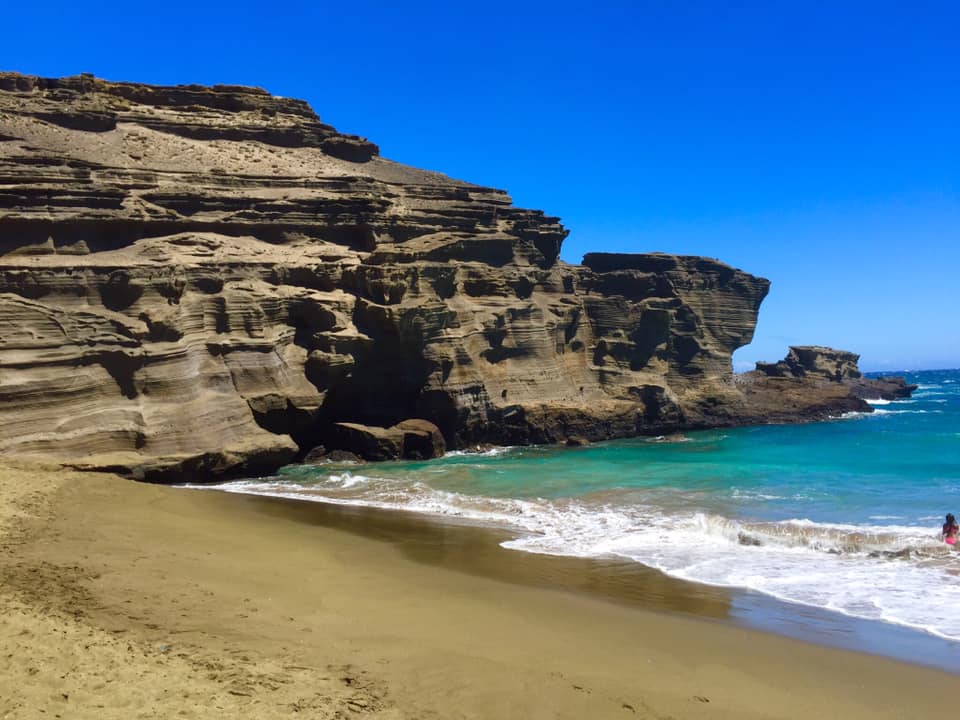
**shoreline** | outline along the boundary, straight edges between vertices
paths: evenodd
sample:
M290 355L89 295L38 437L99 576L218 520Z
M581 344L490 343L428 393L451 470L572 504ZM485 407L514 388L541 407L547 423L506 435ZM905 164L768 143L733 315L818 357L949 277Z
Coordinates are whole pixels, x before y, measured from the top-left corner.
M517 532L427 513L219 490L214 486L204 489L249 498L255 511L281 516L296 523L315 524L378 539L396 545L410 560L450 570L543 589L580 593L628 607L707 618L824 647L841 649L890 659L960 675L960 642L907 626L856 617L818 607L791 602L747 589L712 585L675 578L639 562L615 556L604 558L532 553L500 546L500 542L514 538ZM454 544L447 532L474 533L488 547L479 558L459 556L455 563L440 551L439 543L430 537L446 535L448 544Z
M741 627L725 620L635 607L598 597L595 590L615 595L628 585L614 574L580 574L593 593L550 588L552 568L578 561L503 550L484 529L436 524L418 531L403 519L366 516L350 530L317 522L315 508L307 508L314 521L292 522L290 504L225 493L203 493L136 483L105 475L3 469L0 490L51 487L45 505L3 538L0 639L14 642L14 654L0 660L0 706L11 717L35 717L39 707L68 717L128 717L137 697L149 699L149 717L164 717L179 709L188 717L228 716L289 717L308 709L316 717L363 715L376 718L437 717L646 717L723 718L800 717L891 718L937 711L956 685L956 675L873 656L823 647ZM729 593L713 588L685 601L729 615ZM678 603L673 580L659 587L665 603ZM423 562L426 548L443 563ZM518 572L527 584L510 581Z

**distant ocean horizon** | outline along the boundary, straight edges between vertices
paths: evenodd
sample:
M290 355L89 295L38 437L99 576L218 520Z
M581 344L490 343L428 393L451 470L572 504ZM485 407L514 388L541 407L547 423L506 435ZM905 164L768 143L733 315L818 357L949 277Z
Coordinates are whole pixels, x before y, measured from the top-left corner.
M502 545L517 551L583 557L614 557L630 560L692 582L755 591L786 602L905 627L960 643L960 553L941 541L939 530L947 511L960 515L960 370L873 373L869 375L902 375L919 386L912 398L900 401L872 401L874 413L850 413L831 421L801 425L768 425L612 441L574 449L551 446L500 448L478 452L453 452L435 461L290 466L274 476L219 484L221 490L323 502L409 511L504 528L512 535Z

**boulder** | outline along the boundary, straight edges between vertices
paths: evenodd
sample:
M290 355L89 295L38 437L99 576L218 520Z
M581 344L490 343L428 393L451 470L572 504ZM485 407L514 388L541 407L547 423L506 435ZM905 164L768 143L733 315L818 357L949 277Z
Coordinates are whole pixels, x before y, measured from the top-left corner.
M348 463L359 463L365 461L355 454L344 450L329 450L324 446L320 445L307 452L302 461L305 464L315 464L323 462Z
M409 419L389 427L370 426L357 423L337 423L329 441L330 448L334 448L327 456L337 452L347 451L365 460L377 461L381 460L408 459L420 460L441 457L446 451L444 439L437 426L428 421L420 419Z
M446 452L446 444L442 433L434 423L423 419L410 419L399 422L394 428L402 431L402 456L407 459L429 459L443 456Z
M355 423L342 423L335 423L333 435L329 438L329 443L333 449L350 452L366 460L378 461L399 459L402 455L403 443L403 431L395 428L386 428Z

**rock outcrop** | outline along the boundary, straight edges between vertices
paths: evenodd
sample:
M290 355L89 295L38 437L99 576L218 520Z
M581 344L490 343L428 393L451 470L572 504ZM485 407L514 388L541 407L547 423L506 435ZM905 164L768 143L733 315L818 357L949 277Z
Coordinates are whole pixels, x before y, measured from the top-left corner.
M865 378L858 368L859 354L820 346L791 346L785 359L775 363L757 363L756 372L767 377L790 378L824 380L842 384L847 387L853 396L864 399L883 399L891 401L910 397L917 385L907 383L903 377L893 376L874 378Z
M787 357L776 363L757 362L756 370L770 377L817 377L831 381L841 382L859 379L863 376L858 367L859 355L853 353L820 346L790 346Z
M592 440L762 420L768 407L731 374L731 353L750 341L769 282L705 257L589 253L580 267L558 261L565 230L556 218L514 206L506 193L391 162L371 143L323 124L306 103L239 86L156 87L81 77L51 80L0 72L0 453L53 458L78 467L113 469L156 480L268 471L320 445L335 450L347 424L393 428L413 417L436 425L448 446ZM796 355L805 377L766 375L751 387L783 381L802 384L823 368ZM801 392L770 418L800 418L811 404ZM436 435L405 431L437 449Z
M909 398L919 385L907 383L903 376L883 376L849 383L852 393L858 397L866 399L881 399L891 401Z
M327 432L323 452L317 452L316 448L308 453L315 461L330 458L335 460L345 452L362 459L375 461L401 458L415 460L429 459L442 456L446 451L446 445L442 433L433 423L420 419L408 419L388 428L345 422L335 423L332 429Z
M753 417L752 422L796 422L800 420L819 420L834 416L841 412L872 412L866 399L882 399L893 400L909 397L918 386L908 384L900 377L866 378L858 368L859 354L820 346L792 346L784 359L776 363L757 362L756 370L735 377L746 401L742 417Z

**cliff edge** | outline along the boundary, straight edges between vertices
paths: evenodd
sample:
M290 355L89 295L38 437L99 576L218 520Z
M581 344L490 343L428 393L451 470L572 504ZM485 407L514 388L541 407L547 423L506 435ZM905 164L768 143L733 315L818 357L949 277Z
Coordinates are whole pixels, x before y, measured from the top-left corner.
M734 382L731 353L751 340L768 281L702 256L589 254L578 267L558 260L566 231L557 218L515 207L506 193L385 160L375 144L325 125L307 104L243 86L150 86L82 76L55 80L0 72L0 454L53 459L79 467L117 470L155 480L269 471L320 446L335 448L346 424L399 428L411 417L429 421L416 431L420 448L561 441L574 436L594 440L699 427L818 417L820 413L865 408L842 377L827 404L797 395L786 408L777 405L777 381L811 382L767 372L749 382Z

